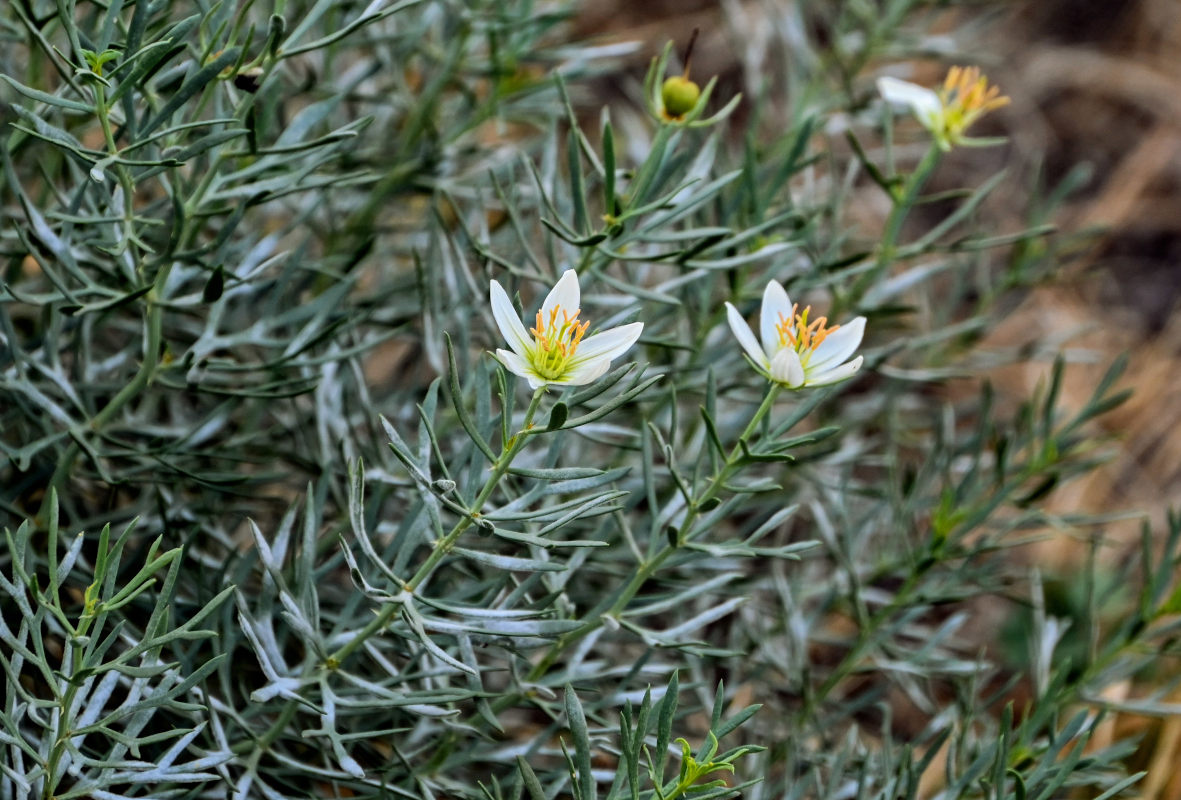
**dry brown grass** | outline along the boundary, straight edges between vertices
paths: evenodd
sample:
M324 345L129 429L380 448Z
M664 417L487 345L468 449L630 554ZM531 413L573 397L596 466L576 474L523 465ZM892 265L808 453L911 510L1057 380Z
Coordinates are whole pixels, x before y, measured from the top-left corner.
M1119 441L1118 456L1104 470L1058 491L1055 503L1062 509L1110 510L1141 507L1159 521L1165 508L1181 499L1181 382L1176 365L1181 349L1181 321L1174 315L1181 290L1181 52L1181 1L1145 0L1112 4L1085 0L1027 3L1008 23L996 46L1006 66L1003 79L1017 100L1006 118L1021 159L1044 158L1051 177L1081 160L1096 167L1092 182L1062 208L1056 221L1065 230L1098 229L1093 243L1056 284L1033 291L995 336L1008 344L1079 330L1080 336L1071 343L1093 353L1094 366L1075 366L1070 377L1070 394L1083 398L1106 363L1124 350L1132 355L1125 383L1137 391L1132 399L1100 422ZM1026 394L1041 375L1035 366L1006 372L1001 381L1013 395ZM1058 561L1079 557L1070 546L1051 546L1039 555ZM1136 528L1131 524L1112 531L1125 541Z
M1068 396L1083 398L1104 366L1123 351L1131 354L1125 385L1136 390L1131 400L1099 421L1118 443L1115 457L1104 469L1057 490L1053 503L1060 510L1144 509L1158 525L1167 507L1181 505L1181 318L1176 313L1181 287L1181 1L1139 0L1117 3L1088 0L1029 1L1009 22L997 46L1008 68L1003 79L1020 102L1006 118L1017 142L1040 147L1018 153L1029 160L1044 153L1047 168L1061 172L1072 162L1088 161L1096 167L1093 181L1061 210L1057 221L1065 230L1100 229L1091 246L1056 284L1033 291L996 334L996 339L1011 344L1076 329L1082 334L1071 343L1092 352L1095 364L1071 369ZM1175 768L1181 755L1181 722L1122 714L1109 718L1096 744L1128 736L1144 737L1135 767L1149 771L1137 792L1142 800L1181 800L1181 781ZM1029 555L1061 567L1080 562L1084 552L1070 540L1053 539ZM1037 369L1023 366L998 377L1001 385L1015 397L1029 391L1040 376ZM1107 533L1117 551L1131 545L1137 525L1114 525ZM1129 698L1144 694L1152 687L1123 685Z

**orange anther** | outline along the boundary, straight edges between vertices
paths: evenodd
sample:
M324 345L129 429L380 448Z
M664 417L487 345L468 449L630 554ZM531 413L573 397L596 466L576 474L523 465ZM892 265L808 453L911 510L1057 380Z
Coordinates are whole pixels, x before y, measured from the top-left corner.
M802 355L816 349L833 331L839 329L839 325L827 327L827 317L822 317L809 321L810 306L805 308L802 313L797 313L798 305L793 305L792 317L785 317L781 312L776 327L781 347L791 347Z

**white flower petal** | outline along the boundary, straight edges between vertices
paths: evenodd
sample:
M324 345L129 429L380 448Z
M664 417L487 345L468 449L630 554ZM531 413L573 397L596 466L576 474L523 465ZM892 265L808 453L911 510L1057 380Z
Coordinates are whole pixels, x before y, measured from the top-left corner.
M531 388L535 389L547 382L545 379L541 378L529 363L529 362L517 354L503 349L497 349L494 356L511 372L528 380Z
M820 372L837 365L846 360L858 347L863 337L866 321L865 317L858 317L850 322L842 325L833 333L825 338L823 342L814 350L808 362L808 371Z
M541 313L544 323L548 324L552 312L555 307L560 307L568 316L572 316L580 307L580 290L577 273L573 268L565 271L543 302L541 309Z
M760 334L763 346L768 359L773 359L781 348L777 327L781 318L790 321L793 332L796 324L792 318L792 305L788 295L781 284L775 281L770 281L765 288L760 315Z
M863 362L863 356L859 356L853 360L834 368L808 377L806 386L820 386L835 383L847 379L859 370Z
M583 361L571 368L559 379L550 383L568 385L582 385L592 382L602 376L608 370L610 363L609 359L602 358Z
M625 352L638 340L643 328L643 323L635 322L594 334L580 343L576 351L573 363L579 365L588 360L602 358L609 362Z
M726 302L728 322L734 334L742 347L754 362L766 369L769 365L769 359L756 339L752 330L735 307L731 303Z
M943 113L943 105L937 93L927 88L887 76L877 79L877 87L883 99L890 103L908 106L924 126L932 130L936 129Z
M801 363L798 353L790 347L785 347L779 351L771 361L769 369L772 380L785 385L789 388L798 388L805 382L805 371Z
M492 280L490 284L490 298L493 315L496 323L501 333L512 350L520 356L526 357L533 348L533 340L528 331L519 318L506 292L496 280Z

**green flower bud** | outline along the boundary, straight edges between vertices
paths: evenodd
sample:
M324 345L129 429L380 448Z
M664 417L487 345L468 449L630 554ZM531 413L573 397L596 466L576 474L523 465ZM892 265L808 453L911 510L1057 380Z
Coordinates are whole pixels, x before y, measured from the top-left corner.
M661 96L665 112L674 119L682 116L691 110L697 103L700 96L700 89L696 83L684 76L673 76L665 80L662 87Z

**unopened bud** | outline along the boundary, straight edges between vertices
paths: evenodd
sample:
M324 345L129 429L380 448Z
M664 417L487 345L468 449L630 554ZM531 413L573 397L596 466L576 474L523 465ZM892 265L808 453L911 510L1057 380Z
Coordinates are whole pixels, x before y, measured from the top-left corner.
M689 112L698 102L700 95L700 88L696 83L684 76L671 76L664 81L661 94L665 112L671 117L678 118Z

